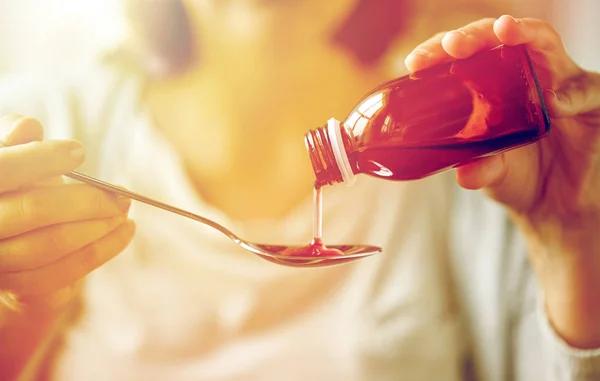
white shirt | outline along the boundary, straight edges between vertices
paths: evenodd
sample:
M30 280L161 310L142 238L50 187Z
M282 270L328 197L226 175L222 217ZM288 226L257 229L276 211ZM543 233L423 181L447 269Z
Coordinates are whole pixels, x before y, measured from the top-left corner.
M542 312L538 287L528 264L520 237L509 221L503 208L475 192L459 190L449 173L414 182L389 182L362 176L355 186L327 188L324 198L324 238L329 243L365 243L383 246L384 252L374 257L338 267L315 269L294 269L274 265L243 251L214 230L195 222L137 203L130 212L137 223L136 238L125 252L88 276L83 288L84 306L82 317L64 333L65 349L56 357L52 380L181 380L231 381L236 380L490 380L600 380L600 351L576 351L561 342L550 328ZM51 86L15 79L0 87L1 113L17 112L39 118L47 129L47 138L74 137L84 142L89 157L81 171L214 219L247 239L269 243L305 243L310 239L312 203L308 199L283 220L242 222L233 220L199 199L187 180L175 152L150 123L138 101L139 80L108 70L89 73L73 87L67 87L57 78L57 92L49 92Z

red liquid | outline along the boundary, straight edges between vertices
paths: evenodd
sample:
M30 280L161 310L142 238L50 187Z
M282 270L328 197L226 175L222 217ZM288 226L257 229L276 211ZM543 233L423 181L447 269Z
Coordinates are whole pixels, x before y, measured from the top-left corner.
M540 88L527 52L523 46L510 47L502 46L464 60L458 60L393 80L380 86L367 95L341 124L343 142L352 172L392 180L411 180L420 179L470 162L476 159L498 153L537 141L549 132L550 124ZM324 127L308 133L306 141L318 184L325 185L343 181L334 156L330 140Z
M336 252L331 254L313 248L323 243L316 245L314 242L307 246L301 247L275 246L273 245L259 245L260 248L271 253L276 254L276 256L261 256L265 259L276 264L294 267L319 267L342 264L372 255L381 251L379 247L359 245L343 245L329 246L326 250L331 250Z
M300 247L294 247L279 245L252 245L260 250L255 252L264 258L264 259L280 265L295 267L319 267L335 265L349 262L375 254L381 251L379 247L364 245L345 245L325 246L321 239L322 233L322 189L315 184L314 193L313 240L309 245Z
M343 124L353 137L348 158L356 172L393 180L406 180L419 179L467 163L475 159L500 152L536 141L548 132L549 125L542 98L524 47L502 47L481 54L470 60L462 60L389 82L376 89Z
M304 247L288 248L282 251L281 254L290 256L305 257L321 256L322 257L339 256L345 254L341 251L333 248L327 248L322 241L322 188L316 185L314 189L313 206L313 240L309 245Z
M323 243L321 239L314 239L309 245L302 247L285 247L281 246L278 252L281 255L301 257L314 257L316 256L327 257L344 255L344 252L336 248L329 248ZM346 248L351 248L354 246L347 245Z
M378 248L360 245L343 245L332 247L327 247L323 242L321 238L322 234L322 188L315 184L314 197L313 233L314 237L313 240L309 245L301 247L295 247L268 245L260 245L260 248L271 253L276 254L276 257L270 256L263 256L263 258L275 263L288 266L305 267L318 267L344 263L363 257L365 252L374 253L381 250Z
M362 173L367 173L373 176L394 180L410 180L419 179L455 167L466 164L475 159L496 153L502 152L507 145L512 145L516 146L535 141L541 138L539 134L529 131L520 131L483 142L458 142L451 144L434 146L378 147L370 148L351 154L350 159Z

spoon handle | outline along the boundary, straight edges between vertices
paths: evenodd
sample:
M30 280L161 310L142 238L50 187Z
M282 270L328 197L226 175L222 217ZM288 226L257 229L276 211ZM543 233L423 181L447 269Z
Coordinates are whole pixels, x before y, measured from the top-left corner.
M219 231L235 242L237 243L241 241L240 238L223 226L211 220L196 214L190 212L164 203L125 189L90 176L82 174L73 170L64 176L94 186L103 190L118 194L123 196L140 202L149 205L183 216L202 223L211 227Z

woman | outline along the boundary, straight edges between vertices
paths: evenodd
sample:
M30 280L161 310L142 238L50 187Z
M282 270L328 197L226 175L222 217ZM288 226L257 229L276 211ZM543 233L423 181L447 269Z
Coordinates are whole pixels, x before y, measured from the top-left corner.
M33 85L32 95L12 85L3 86L2 111L39 118L47 137L41 144L42 127L35 119L10 116L2 120L8 131L0 157L2 222L0 248L2 254L0 288L11 292L21 304L21 313L5 311L2 335L4 369L15 374L28 358L23 374L44 368L31 353L39 354L48 365L48 378L60 380L183 380L468 379L581 379L598 376L598 343L596 296L585 291L595 290L598 222L597 187L598 75L579 70L565 54L555 33L544 22L528 19L483 19L453 32L439 34L416 48L406 61L410 71L503 43L528 43L539 68L557 130L545 142L460 168L457 181L465 188L486 188L499 204L455 188L447 175L412 183L390 183L364 178L352 188L326 190L325 239L330 242L366 242L384 246L384 254L341 267L305 271L274 266L251 256L203 226L135 204L78 184L64 184L57 176L81 165L80 170L217 220L251 241L301 243L310 238L310 193L313 176L301 141L302 133L333 115L344 115L367 90L389 77L384 56L404 22L393 17L372 30L387 29L388 42L369 52L371 40L361 42L360 20L379 8L377 19L405 14L397 2L359 2L354 15L351 0L333 2L224 2L189 1L168 11L189 15L190 34L178 34L182 18L170 29L181 45L160 44L149 51L163 53L145 58L153 76L128 68L86 72L87 80L64 92L33 98L43 87ZM532 320L542 292L551 324ZM52 139L74 137L86 147L85 163L80 143ZM537 279L524 259L527 246ZM76 289L76 281L103 264ZM80 308L74 309L73 294L80 294ZM73 308L78 316L60 314Z

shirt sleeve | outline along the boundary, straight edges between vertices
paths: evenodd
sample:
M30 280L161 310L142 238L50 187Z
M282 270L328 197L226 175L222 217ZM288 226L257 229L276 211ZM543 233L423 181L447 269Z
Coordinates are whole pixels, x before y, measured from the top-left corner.
M543 346L548 365L548 380L553 381L585 381L600 380L600 348L592 349L578 349L571 346L562 339L552 326L547 316L542 297L537 307L537 319L541 329L542 333Z
M0 116L16 113L38 119L43 126L45 139L74 139L80 141L86 149L86 160L77 170L90 175L95 175L103 153L105 137L115 124L120 124L120 128L127 126L127 117L135 114L137 98L139 94L140 78L127 72L121 72L105 65L93 65L66 74L62 72L52 73L13 73L0 77Z
M44 139L76 139L86 147L86 162L77 169L89 175L95 175L100 162L104 138L113 124L128 126L122 114L130 115L134 109L132 105L138 92L138 79L101 67L91 67L70 75L58 73L11 73L0 77L0 117L9 114L19 114L37 119L44 126ZM18 380L39 380L45 364L52 359L58 350L57 346L71 319L71 313L66 313L49 331L39 344L35 353L29 360ZM11 294L0 292L0 307L9 307L12 300Z

